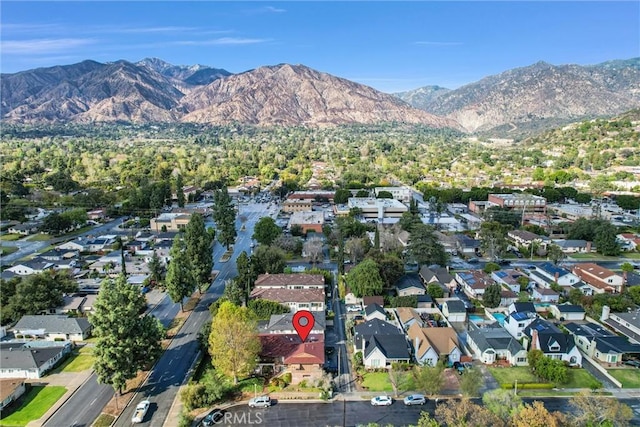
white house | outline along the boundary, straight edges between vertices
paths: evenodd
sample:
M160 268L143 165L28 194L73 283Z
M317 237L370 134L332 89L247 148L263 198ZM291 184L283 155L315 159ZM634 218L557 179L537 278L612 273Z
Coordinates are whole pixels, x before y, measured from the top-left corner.
M537 317L535 312L512 312L505 318L503 327L508 331L510 335L519 340L524 336L524 331Z
M519 342L502 327L495 323L480 327L471 322L469 328L467 342L475 357L485 364L492 364L498 361L503 360L514 366L528 366L527 352Z
M375 304L370 304L365 307L365 319L367 320L378 319L383 321L387 321L387 316L384 308L379 305L374 303Z
M549 309L556 319L559 319L563 321L579 321L584 320L586 315L585 311L582 306L566 303L564 304L551 305Z
M21 276L25 276L42 273L47 270L52 270L54 267L54 263L44 260L32 259L34 260L27 261L20 263L14 265L6 269L6 270Z
M576 344L572 335L564 333L554 325L542 319L538 318L531 323L524 331L524 335L528 338L524 341L527 342L530 350L535 349L541 350L545 356L567 362L571 366L581 366L582 362L582 356Z
M559 299L559 294L551 289L547 288L539 287L535 287L532 292L532 298L537 301L542 302L557 303Z
M579 282L581 279L574 274L563 268L557 266L550 262L547 262L536 266L535 270L531 272L530 277L533 280L539 285L546 288L549 288L551 283L556 282L562 287L569 287Z
M2 362L0 365L0 378L18 378L37 379L43 376L68 354L71 350L71 343L67 342L61 342L57 346L34 346L30 343L11 343L0 345L0 359Z
M83 341L91 335L91 325L87 318L80 317L74 318L61 315L24 315L16 324L13 329L16 336L20 336L26 339L42 339L50 341L64 340L69 341Z
M606 292L611 293L619 293L623 290L624 281L623 277L606 268L605 268L593 263L582 263L573 265L573 273L592 288L595 293L602 293Z

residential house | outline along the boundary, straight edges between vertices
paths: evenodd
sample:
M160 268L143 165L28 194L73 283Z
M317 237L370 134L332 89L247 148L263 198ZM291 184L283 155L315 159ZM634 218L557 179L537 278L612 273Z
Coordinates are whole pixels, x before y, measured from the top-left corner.
M107 210L104 208L99 208L101 209L97 209L89 211L87 213L88 220L97 221L105 219L107 216Z
M53 270L54 264L48 261L35 258L31 260L16 264L6 269L8 271L21 276L25 276L42 273L48 270Z
M59 250L60 251L66 251L81 252L85 251L85 245L81 243L79 242L81 241L70 241L65 243L64 243L55 247L55 249Z
M519 340L524 336L524 330L538 317L535 311L519 312L513 311L509 315L505 317L503 327L508 331L510 335Z
M382 296L366 296L362 297L362 304L366 307L371 304L376 304L382 307L384 307L384 297Z
M533 321L523 332L527 339L529 350L536 349L541 350L545 356L567 362L571 366L581 366L582 362L582 356L579 350L576 346L573 336L568 334L563 333L560 329L548 321L538 318Z
M87 318L76 318L59 315L24 315L13 328L16 337L20 336L23 338L42 339L50 341L54 341L62 339L69 341L83 341L91 335L91 325Z
M259 334L258 337L261 343L261 351L259 355L260 360L259 365L261 367L269 366L275 374L291 373L292 379L292 383L297 384L304 380L310 383L323 377L322 367L325 361L324 348L324 335L309 335L306 342L302 342L297 334Z
M445 294L449 293L455 290L458 284L455 278L449 272L448 268L443 267L431 269L425 266L422 266L419 272L419 275L421 279L426 286L431 283L438 283L446 286L448 290Z
M84 247L83 251L87 252L96 253L105 251L110 249L111 245L115 243L116 239L116 235L103 235L95 238L91 238L86 240L77 240L82 243Z
M630 233L621 233L616 236L622 250L625 251L636 251L640 245L640 237L634 234Z
M501 290L501 297L500 306L502 307L506 307L513 303L517 301L519 297L519 295L511 290L503 287Z
M82 313L82 308L87 298L83 296L79 296L63 295L63 302L60 306L50 309L48 313L41 313L44 314L56 314L61 315L65 314L67 315L72 314L77 315Z
M559 299L559 294L553 290L548 288L540 287L535 287L532 291L532 298L537 301L540 302L553 303L557 303Z
M566 329L573 335L577 346L586 354L593 359L603 363L616 364L621 363L625 355L632 356L636 356L640 355L640 344L631 344L627 338L613 333L602 326L594 323L579 324L571 322L565 325Z
M520 247L522 246L528 248L533 244L536 244L542 247L546 247L549 242L549 240L546 236L542 236L525 230L511 230L507 232L507 237L515 246Z
M354 338L354 351L362 351L364 366L368 368L379 368L388 367L395 362L408 362L410 359L409 347L404 334L395 326L390 323L378 319L374 319L355 326Z
M462 353L459 346L457 334L453 328L446 327L438 328L422 328L416 322L409 327L407 334L414 349L414 356L417 363L424 365L435 366L440 359L446 357L449 364L460 361Z
M582 263L573 265L572 272L593 289L594 293L618 293L622 292L624 283L624 278L610 270L593 263Z
M479 240L475 239L463 234L456 234L457 244L457 249L458 253L465 255L475 255L480 248L481 244Z
M365 309L365 318L367 321L375 319L386 321L387 319L387 314L383 307L379 305L374 303L366 306Z
M55 263L56 262L65 260L78 258L79 254L79 250L65 250L57 248L43 252L39 254L38 258Z
M446 252L450 254L457 254L457 239L453 236L448 235L443 233L439 231L434 231L433 234L436 238L443 246Z
M424 326L423 320L419 313L415 309L408 307L399 307L395 309L399 320L402 326L405 331L409 329L414 323L420 327Z
M324 212L320 211L306 212L297 211L299 212L293 212L289 220L288 228L290 229L295 226L300 226L302 230L305 234L309 232L322 233L322 228L325 222Z
M512 291L517 293L522 291L521 285L522 277L526 278L527 282L529 280L528 276L519 270L515 269L507 269L505 270L500 270L492 272L491 277L494 280L498 283L509 288Z
M34 346L30 343L17 343L4 343L0 344L0 378L18 378L37 379L42 377L67 355L71 350L71 343L67 342L60 342L53 346Z
M37 233L42 222L25 222L27 223L18 224L11 226L7 231L11 234L17 234L26 236L32 234Z
M481 326L476 325L470 321L467 337L467 343L477 359L486 364L493 364L501 361L505 361L514 366L528 366L527 352L523 346L505 329L497 323Z
M293 289L271 288L254 288L249 297L253 299L258 298L274 301L289 307L293 313L299 310L320 311L325 311L325 299L324 290L320 289Z
M589 253L593 250L592 243L585 240L567 240L559 239L552 242L561 248L562 252L567 253Z
M633 343L640 343L640 308L629 312L617 313L611 313L609 306L603 306L601 320L603 323L629 338Z
M267 274L269 273L259 275L254 284L254 288L265 288L274 289L278 288L283 289L319 289L324 290L325 286L325 280L323 274L306 274L302 273L296 274Z
M23 380L16 378L8 378L0 380L0 411L4 411L5 408L13 402L15 401L26 392L26 388L25 383Z
M482 299L485 289L490 285L494 284L495 282L488 274L481 270L471 270L469 271L456 273L456 280L461 286L464 292L471 298Z
M586 315L585 311L583 307L579 305L575 305L568 303L561 304L551 305L549 309L556 319L563 321L580 321L584 320Z
M288 313L284 314L272 315L268 321L259 323L259 334L274 334L295 335L297 333L293 324L293 319L294 313ZM308 341L315 340L320 336L324 336L326 325L326 317L324 312L317 311L312 313L314 319L314 323L309 335L311 338Z
M564 288L569 288L580 281L579 277L569 271L550 262L546 262L536 266L536 269L531 271L530 278L539 285L546 288L550 288L551 283L555 282Z
M453 323L456 322L466 322L466 308L464 302L456 298L446 300L442 304L442 312L449 322Z
M398 297L399 296L425 295L426 291L420 279L420 276L416 273L407 273L400 277L400 279L396 282L395 286Z
M536 309L534 303L530 302L516 302L508 306L508 311L509 313L518 312L525 313L527 312L536 313Z

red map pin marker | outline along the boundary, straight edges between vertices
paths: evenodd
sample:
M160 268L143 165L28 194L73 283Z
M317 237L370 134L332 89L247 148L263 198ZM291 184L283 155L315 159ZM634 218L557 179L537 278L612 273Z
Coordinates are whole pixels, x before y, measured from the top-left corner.
M309 311L305 310L300 310L295 313L293 317L293 325L300 338L304 342L313 328L315 321L313 314Z

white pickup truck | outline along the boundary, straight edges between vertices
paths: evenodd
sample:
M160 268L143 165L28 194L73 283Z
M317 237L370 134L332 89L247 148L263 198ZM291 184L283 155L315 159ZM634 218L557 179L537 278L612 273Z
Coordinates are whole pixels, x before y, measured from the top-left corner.
M149 408L150 404L149 400L144 400L137 405L134 414L132 418L132 423L142 423L145 416Z

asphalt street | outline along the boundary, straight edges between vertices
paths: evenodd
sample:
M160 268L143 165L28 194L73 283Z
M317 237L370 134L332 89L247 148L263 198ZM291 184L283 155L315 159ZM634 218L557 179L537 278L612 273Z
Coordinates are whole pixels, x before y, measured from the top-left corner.
M267 204L250 204L240 206L238 218L242 215L247 220L242 224L239 218L237 223L238 235L234 248L233 256L226 262L219 261L221 255L225 252L225 248L216 243L214 250L214 269L219 272L213 284L203 297L152 371L148 378L116 422L114 426L129 426L135 406L144 399L149 399L152 404L141 426L158 426L163 425L180 387L184 382L198 355L199 345L196 338L203 325L210 317L208 306L220 296L224 290L224 285L226 281L236 276L236 258L243 251L250 253L251 237L253 233L253 228L258 219L269 214L275 214L275 209ZM239 230L244 225L245 230Z
M416 425L422 411L426 411L433 416L435 409L435 402L429 399L424 406L406 406L400 401L395 401L391 406L379 407L372 407L367 399L362 401L336 401L329 403L276 402L274 406L264 409L252 409L245 405L240 405L229 408L226 412L224 420L215 425L224 426L233 426L262 425L272 427L313 427L342 426L346 427L376 423L383 425L403 426ZM548 410L569 413L570 409L569 400L565 398L539 398ZM636 399L619 399L623 403L633 407L635 417L632 421L633 425L640 425L640 402ZM534 399L524 398L524 403L531 403ZM438 404L442 405L446 404L446 400L440 400ZM475 403L481 403L480 399L475 399Z

